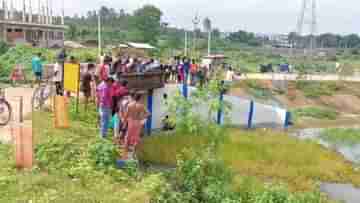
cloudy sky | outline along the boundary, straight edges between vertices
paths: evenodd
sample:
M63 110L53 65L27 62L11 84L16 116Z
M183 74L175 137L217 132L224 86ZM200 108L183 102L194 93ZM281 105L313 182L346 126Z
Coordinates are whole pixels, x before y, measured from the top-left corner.
M244 29L255 32L268 33L287 33L296 29L296 23L300 12L301 4L301 0L206 0L111 0L65 0L65 11L67 15L72 15L75 13L85 14L87 10L98 8L101 4L118 9L123 8L130 12L146 4L153 4L160 8L164 13L164 21L168 22L173 26L190 28L192 19L197 11L201 17L209 16L213 22L213 26L225 31L234 31L240 29ZM360 33L360 0L317 0L318 32L332 32L344 34L349 33ZM61 0L52 0L60 4Z

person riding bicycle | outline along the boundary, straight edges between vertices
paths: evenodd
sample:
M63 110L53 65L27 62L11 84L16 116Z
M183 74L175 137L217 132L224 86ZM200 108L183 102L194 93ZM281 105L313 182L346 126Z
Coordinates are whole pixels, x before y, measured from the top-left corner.
M42 54L40 53L37 54L37 55L32 58L32 70L35 76L35 82L39 84L40 84L41 80L42 80L43 66L41 58Z

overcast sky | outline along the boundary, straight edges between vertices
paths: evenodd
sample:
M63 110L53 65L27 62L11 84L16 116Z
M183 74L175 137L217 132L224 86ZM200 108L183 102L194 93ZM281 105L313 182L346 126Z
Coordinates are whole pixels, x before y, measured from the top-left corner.
M176 1L172 0L65 0L65 11L66 15L72 15L75 13L85 14L88 9L95 9L102 5L119 9L123 8L128 11L132 11L140 7L145 4L153 4L160 8L164 14L164 21L168 22L173 26L191 28L191 21L197 11L201 17L209 16L213 23L213 27L217 27L224 31L233 31L243 29L254 32L265 33L287 33L296 30L297 19L299 15L301 6L301 0L205 0L180 0ZM317 0L318 32L331 32L343 34L350 33L360 33L360 27L359 23L360 17L360 0ZM52 0L58 4L60 0Z

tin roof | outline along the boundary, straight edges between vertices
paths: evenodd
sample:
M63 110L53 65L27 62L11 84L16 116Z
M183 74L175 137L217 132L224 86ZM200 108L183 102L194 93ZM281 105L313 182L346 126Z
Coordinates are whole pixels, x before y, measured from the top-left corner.
M127 45L129 45L131 47L141 49L155 49L155 47L154 47L149 44L145 43L140 43L128 42Z

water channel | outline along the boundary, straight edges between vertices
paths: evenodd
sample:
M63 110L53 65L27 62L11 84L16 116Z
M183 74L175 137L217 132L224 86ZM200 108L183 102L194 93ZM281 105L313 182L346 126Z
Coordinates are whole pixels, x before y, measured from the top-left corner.
M309 139L316 140L320 144L329 149L334 150L341 154L348 160L355 164L355 165L360 164L360 144L356 145L348 146L337 144L332 144L325 141L320 138L322 132L326 129L305 129L301 130L297 130L290 135L295 136L301 139ZM338 201L342 201L346 203L360 203L360 188L355 188L352 184L348 184L323 183L319 186L321 191L329 195L330 198Z

